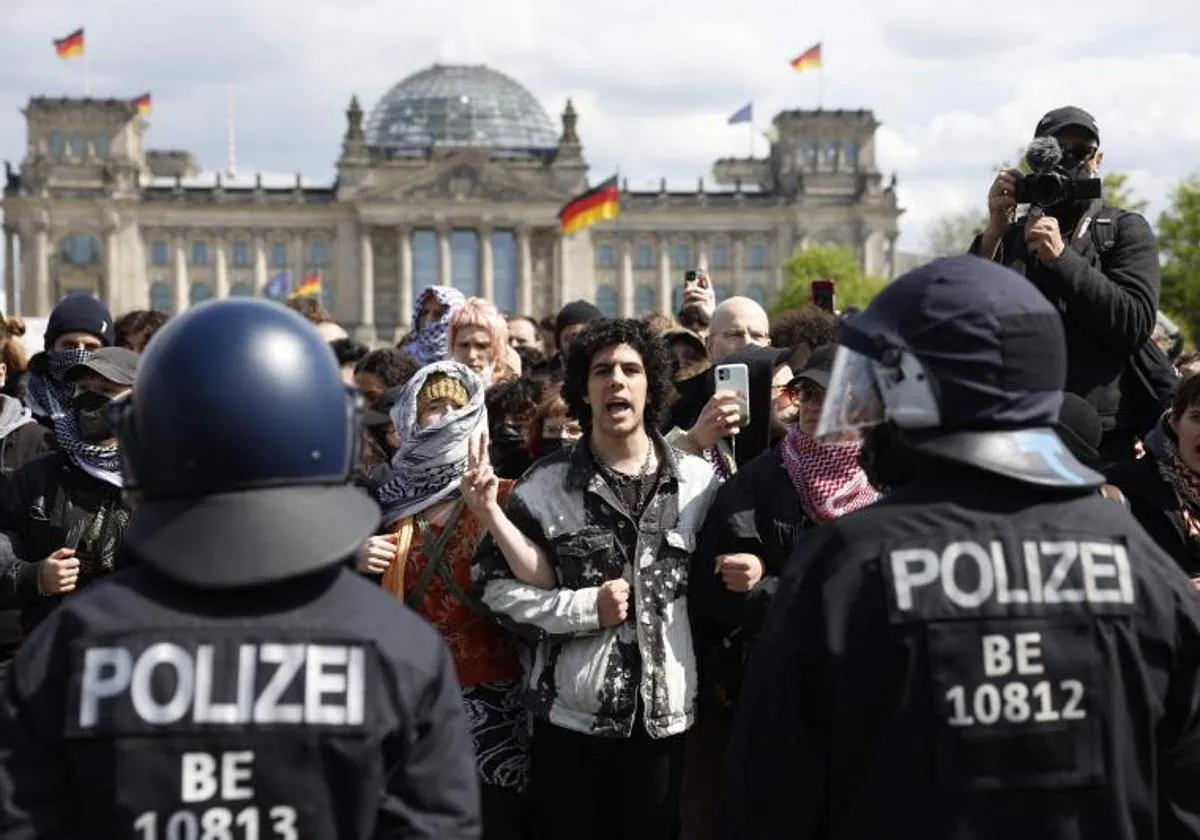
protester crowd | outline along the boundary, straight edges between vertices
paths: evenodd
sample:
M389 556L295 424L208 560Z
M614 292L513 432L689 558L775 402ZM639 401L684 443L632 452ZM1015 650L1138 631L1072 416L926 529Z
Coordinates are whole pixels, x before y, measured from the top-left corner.
M362 408L357 483L383 511L380 526L353 557L354 568L434 626L451 651L472 736L486 838L707 838L721 836L725 766L747 668L794 549L820 526L873 505L911 480L917 461L893 423L830 439L816 434L834 369L840 314L813 305L769 316L757 302L737 296L718 303L703 273L685 292L680 312L608 320L588 301L570 301L551 317L500 313L492 303L441 285L418 291L408 334L394 347L372 348L347 336L314 299L288 302L320 330ZM63 599L135 560L121 540L134 501L122 492L121 451L106 408L136 383L140 355L169 318L141 310L115 319L96 298L72 294L59 302L48 319L44 351L27 360L19 347L20 320L4 323L0 370L0 601L5 659ZM1044 256L1028 276L1062 311L1068 350L1067 388L1056 430L1075 458L1107 476L1104 495L1126 508L1188 575L1200 579L1200 360L1156 322L1158 267L1132 257L1066 252L1057 226L1010 241L1011 184L999 178L990 196L993 224L971 248L1025 274L1026 262ZM1070 114L1048 129L1093 161L1099 131ZM721 364L745 364L749 375L748 405L718 383L713 372ZM1144 251L1144 219L1124 213L1114 247Z

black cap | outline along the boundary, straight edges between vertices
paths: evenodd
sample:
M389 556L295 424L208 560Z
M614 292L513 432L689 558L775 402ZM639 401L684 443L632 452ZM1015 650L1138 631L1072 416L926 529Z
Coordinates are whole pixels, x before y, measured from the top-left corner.
M128 387L134 385L140 357L138 353L123 347L103 347L93 353L90 358L69 368L65 376L69 382L88 372L92 372L115 384Z
M804 380L810 381L824 389L828 388L837 348L835 344L826 344L813 349L802 368L789 383L789 389L797 387Z
M363 422L365 426L370 427L387 426L391 421L391 412L398 400L400 395L404 390L404 386L397 386L383 392L363 413Z
M58 338L68 333L77 332L93 335L99 339L104 346L112 346L115 342L115 330L112 315L103 303L91 295L75 293L66 296L55 306L49 317L44 335L44 346L48 351Z
M554 333L556 345L560 342L562 332L568 327L580 324L586 324L603 319L603 313L593 304L584 300L577 300L565 304L556 316Z
M1086 465L1093 467L1100 461L1098 449L1102 439L1102 421L1096 410L1084 398L1066 391L1055 429L1064 443L1076 458Z
M1093 116L1086 111L1076 106L1065 106L1051 111L1044 115L1038 123L1035 129L1035 137L1043 137L1054 136L1067 127L1076 126L1089 131L1099 143L1100 136L1099 129Z

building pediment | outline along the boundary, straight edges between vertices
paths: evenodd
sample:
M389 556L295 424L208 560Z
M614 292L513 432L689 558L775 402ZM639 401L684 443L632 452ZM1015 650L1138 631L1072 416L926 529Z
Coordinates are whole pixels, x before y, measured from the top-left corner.
M356 196L356 200L374 203L410 203L414 202L455 204L462 203L555 203L564 201L564 196L536 177L510 172L492 164L461 160L450 160L405 180L367 188Z

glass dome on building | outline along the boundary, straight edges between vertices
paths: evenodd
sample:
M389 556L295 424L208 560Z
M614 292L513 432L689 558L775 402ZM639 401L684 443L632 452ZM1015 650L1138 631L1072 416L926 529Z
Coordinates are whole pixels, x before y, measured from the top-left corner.
M557 148L557 133L538 100L524 87L506 75L481 65L448 65L436 64L402 80L384 95L369 115L365 131L368 146L386 154L400 156L423 154L436 145L487 147L502 155L537 156Z

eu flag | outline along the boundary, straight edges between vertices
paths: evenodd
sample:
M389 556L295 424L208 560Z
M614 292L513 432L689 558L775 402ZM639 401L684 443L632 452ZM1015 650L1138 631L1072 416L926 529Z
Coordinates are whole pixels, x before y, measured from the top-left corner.
M276 275L270 279L263 289L263 295L269 299L278 300L282 300L286 298L290 291L290 276L286 271Z
M751 122L753 118L753 104L748 102L745 106L728 118L728 125Z

